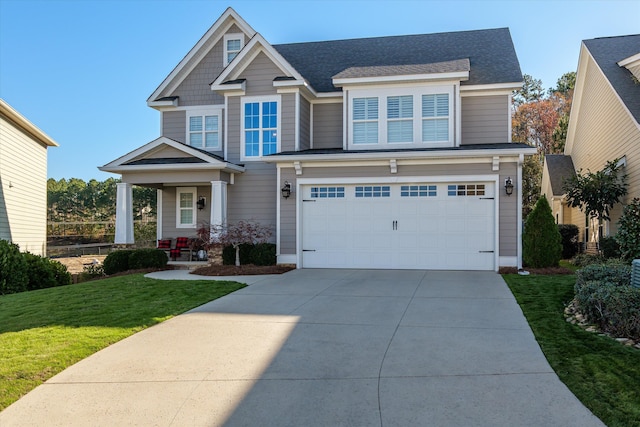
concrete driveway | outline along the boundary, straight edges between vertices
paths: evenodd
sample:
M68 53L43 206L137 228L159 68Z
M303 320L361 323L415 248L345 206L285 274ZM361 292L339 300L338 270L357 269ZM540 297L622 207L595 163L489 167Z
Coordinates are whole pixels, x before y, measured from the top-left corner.
M603 426L562 384L547 363L517 303L499 275L488 272L399 271L374 270L296 270L280 276L262 277L246 288L139 333L93 355L52 378L0 414L0 426L33 425L282 426Z

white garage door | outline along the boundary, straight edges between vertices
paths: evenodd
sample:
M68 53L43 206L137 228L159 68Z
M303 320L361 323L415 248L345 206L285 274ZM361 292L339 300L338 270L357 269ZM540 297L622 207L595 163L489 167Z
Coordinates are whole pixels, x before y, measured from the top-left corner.
M490 183L433 183L426 182L404 184L302 185L302 267L307 268L363 268L493 270L495 257L495 212L494 185Z

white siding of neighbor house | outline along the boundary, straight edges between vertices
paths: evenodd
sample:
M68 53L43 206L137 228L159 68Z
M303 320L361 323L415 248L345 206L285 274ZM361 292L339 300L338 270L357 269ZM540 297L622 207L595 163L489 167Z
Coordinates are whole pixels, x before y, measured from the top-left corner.
M627 175L628 193L623 203L627 203L634 197L640 196L640 127L624 107L616 94L591 57L589 55L584 80L584 89L580 95L579 109L575 109L576 101L575 97L570 120L576 123L570 123L566 154L571 155L574 165L578 169L597 171L602 169L606 162L626 155L627 165L624 171ZM615 234L622 209L622 204L618 204L611 214L610 233ZM580 227L584 225L583 219L576 213L574 223Z
M313 105L313 149L343 148L343 103L321 103Z
M46 255L47 182L47 148L22 131L4 117L0 117L0 239L8 240L19 245L22 252L26 251L39 255Z
M509 141L508 137L509 125L509 100L507 95L492 96L474 96L462 97L461 102L461 132L462 137L461 141L461 145L478 144L504 143Z
M487 175L496 174L490 162L485 163L454 165L449 164L433 165L399 166L396 174L391 174L389 166L343 167L323 167L303 168L303 178L333 178L380 177L425 176L427 181L429 176L466 175ZM515 188L513 196L507 197L499 183L498 188L500 193L499 206L500 225L499 232L499 256L517 256L517 198L521 197ZM296 254L296 219L295 202L298 195L294 192L289 199L280 201L280 254L291 255ZM500 163L499 182L503 184L507 177L515 178L517 174L517 163ZM281 180L290 182L294 191L296 187L296 175L294 169L282 167L281 172Z

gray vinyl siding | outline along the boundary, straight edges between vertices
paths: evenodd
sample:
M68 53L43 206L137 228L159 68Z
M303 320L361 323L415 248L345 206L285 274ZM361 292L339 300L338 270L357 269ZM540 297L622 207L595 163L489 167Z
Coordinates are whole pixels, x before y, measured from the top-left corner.
M47 148L42 144L7 120L4 116L0 116L0 239L8 240L19 245L22 252L29 252L39 255L46 255L47 188Z
M246 96L251 96L272 95L276 93L273 83L274 78L285 74L262 52L256 56L256 57L241 74L238 78L242 79L246 79Z
M474 96L461 98L461 145L500 143L508 142L509 138L509 100L507 95L501 95L497 96Z
M427 177L432 176L489 175L499 174L499 181L497 190L499 194L499 256L517 256L517 202L519 195L516 187L513 195L509 198L505 195L501 184L507 177L511 177L515 182L517 175L517 163L501 163L499 172L493 171L491 163L466 164L454 165L450 164L432 165L398 166L397 174L391 174L389 166L343 167L334 167L304 168L302 178L317 178L400 177L404 176ZM296 229L295 225L296 221L295 201L298 195L294 193L287 201L281 200L280 223L280 254L295 254L296 248ZM291 168L281 168L281 181L287 180L292 183L292 188L296 189L296 178L295 171Z
M310 148L310 102L301 96L299 98L300 102L299 137L299 144L300 150L305 150Z
M295 151L295 139L296 117L295 111L296 109L296 94L285 94L280 98L282 99L281 114L281 151Z
M343 148L343 103L313 104L313 149Z
M270 241L275 242L276 213L276 197L278 197L279 188L276 179L277 173L275 165L258 162L247 162L245 173L235 175L235 184L227 186L228 208L227 217L229 222L233 223L242 220L255 221L272 228L274 233Z
M210 222L211 208L211 186L197 186L197 192L196 197L203 196L206 198L206 205L204 209L200 210L196 209L196 228L177 228L176 223L177 207L176 203L177 187L162 187L162 239L174 239L177 237L196 237L198 225ZM180 187L195 187L192 185L184 184Z
M162 135L175 140L185 143L186 133L186 112L184 111L161 112L162 130Z

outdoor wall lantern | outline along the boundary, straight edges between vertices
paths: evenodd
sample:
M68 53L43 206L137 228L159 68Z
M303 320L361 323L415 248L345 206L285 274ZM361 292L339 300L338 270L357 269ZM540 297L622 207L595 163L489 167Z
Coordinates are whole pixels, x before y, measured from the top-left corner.
M291 184L287 181L285 181L283 186L281 189L281 193L283 198L287 199L291 194Z
M513 193L514 186L511 178L509 176L505 181L505 191L507 196L511 196Z
M206 200L204 196L199 196L197 203L197 207L199 211L200 210L204 209L204 208L206 204Z

